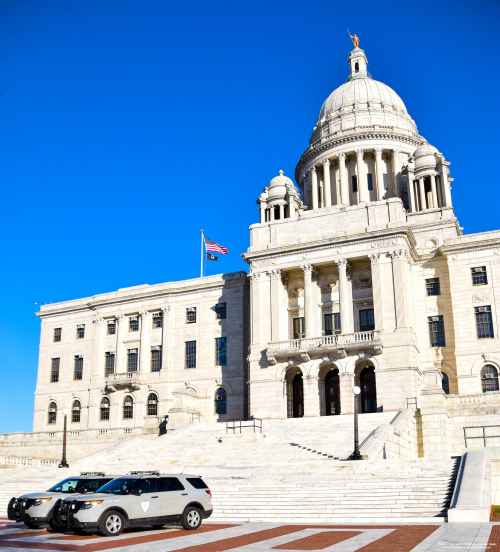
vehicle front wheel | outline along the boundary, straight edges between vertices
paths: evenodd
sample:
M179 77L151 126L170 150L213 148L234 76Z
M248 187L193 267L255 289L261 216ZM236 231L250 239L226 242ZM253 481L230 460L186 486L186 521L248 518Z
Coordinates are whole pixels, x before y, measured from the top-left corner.
M112 536L116 536L120 535L125 527L125 520L124 516L120 513L116 511L109 511L102 517L99 524L99 528L102 534L107 537Z
M192 507L187 507L184 511L182 516L181 523L182 527L187 530L195 530L199 528L202 521L202 517L201 512L198 508Z
M53 531L59 531L63 530L63 527L55 523L53 515L51 514L48 519L47 522L50 527Z

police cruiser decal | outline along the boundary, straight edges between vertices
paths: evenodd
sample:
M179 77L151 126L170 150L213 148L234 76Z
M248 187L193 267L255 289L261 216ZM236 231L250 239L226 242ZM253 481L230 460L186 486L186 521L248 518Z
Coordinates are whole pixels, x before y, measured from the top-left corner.
M149 503L149 501L147 502L141 502L140 506L139 504L138 504L134 506L135 511L141 511L141 509L145 512L147 512L149 508L151 510L156 510L156 503Z
M205 494L205 491L199 490L197 491L191 491L190 493L191 495L198 494Z

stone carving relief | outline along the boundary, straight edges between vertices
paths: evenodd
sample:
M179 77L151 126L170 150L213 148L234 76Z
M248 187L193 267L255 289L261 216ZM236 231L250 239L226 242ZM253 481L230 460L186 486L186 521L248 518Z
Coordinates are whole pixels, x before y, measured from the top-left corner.
M363 268L356 271L354 275L353 284L353 289L364 289L371 288L372 286L371 272L369 269Z
M322 294L329 294L338 292L338 276L334 274L329 274L324 276L321 282L320 290Z
M484 292L482 293L474 293L472 298L473 302L484 302L489 301L489 294Z
M382 240L376 241L371 243L370 247L373 248L384 247L388 247L392 245L396 245L399 241L397 239L394 239L390 240Z
M161 338L159 337L153 337L150 342L153 343L161 343Z
M292 284L289 290L289 296L290 298L294 298L303 297L304 295L304 281L301 279L296 279Z

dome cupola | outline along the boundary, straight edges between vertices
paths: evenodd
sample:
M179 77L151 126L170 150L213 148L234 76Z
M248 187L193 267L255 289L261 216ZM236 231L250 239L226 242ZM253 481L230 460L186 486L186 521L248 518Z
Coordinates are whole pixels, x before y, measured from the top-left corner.
M261 213L261 223L295 217L299 211L303 210L303 204L299 197L299 192L291 179L285 176L281 169L278 175L271 180L268 187L265 188L257 201L260 207Z

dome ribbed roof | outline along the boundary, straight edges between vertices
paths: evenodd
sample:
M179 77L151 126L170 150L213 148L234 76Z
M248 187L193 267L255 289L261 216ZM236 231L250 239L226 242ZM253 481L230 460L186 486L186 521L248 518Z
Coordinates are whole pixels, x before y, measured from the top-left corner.
M285 176L282 170L279 170L279 175L273 178L270 182L269 186L269 190L271 190L276 187L289 185L294 186L294 185L291 179Z
M438 150L427 142L426 142L420 146L414 151L413 156L415 160L428 155L433 155L438 152Z

